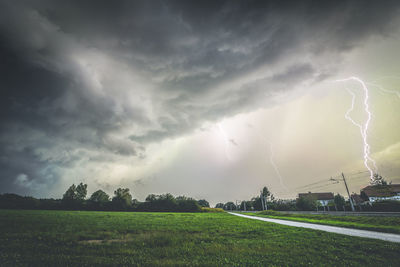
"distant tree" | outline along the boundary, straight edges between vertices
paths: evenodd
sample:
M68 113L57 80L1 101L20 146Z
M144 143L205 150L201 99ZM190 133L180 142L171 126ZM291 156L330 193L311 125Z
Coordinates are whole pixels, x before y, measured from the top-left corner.
M62 200L65 201L72 201L77 199L76 192L76 187L73 183L67 190L64 194Z
M232 202L227 202L226 204L225 202L224 209L225 210L234 210L236 209L236 205Z
M215 207L215 208L219 208L223 209L224 207L224 203L217 203Z
M83 208L84 201L87 193L87 186L86 184L80 183L77 187L73 184L70 186L64 194L62 200L62 202L65 208L72 209L78 209Z
M140 203L137 199L132 199L132 207L134 208L138 208L138 207Z
M130 193L128 188L119 188L115 191L114 192L114 196L112 200L113 206L118 209L122 209L125 210L131 207L132 203L132 196Z
M263 187L262 191L262 195L268 200L270 198L271 194L271 193L267 187L265 187L267 186Z
M171 193L165 193L167 194L157 195L151 194L146 197L146 202L140 204L138 208L142 210L153 211L175 211L192 212L196 212L202 210L197 202L197 201L192 198L184 196L179 196L175 198Z
M275 199L275 197L273 195L266 186L262 189L262 193L261 194L264 198L265 208L267 208L269 204L274 201ZM269 201L270 203L268 203Z
M240 210L245 210L247 211L252 210L253 206L253 205L252 201L242 201L240 205Z
M158 197L157 205L160 210L163 211L173 211L177 209L177 202L173 195L169 193L165 193L167 194L163 194Z
M388 184L386 180L380 175L377 173L376 172L373 176L373 179L371 183L374 185L386 185Z
M154 194L150 194L146 197L145 201L150 202L152 202L156 200L157 198L158 197Z
M346 203L344 197L339 194L338 194L334 196L334 202L337 208L341 209L345 204Z
M197 201L200 206L203 207L210 207L209 202L204 199L199 200Z
M97 191L93 193L89 199L89 200L94 202L97 203L102 203L102 204L106 203L110 201L110 198L108 194L101 190L97 190Z
M189 197L183 196L179 196L174 199L177 201L181 201L192 200L194 199Z
M294 200L283 200L277 199L279 200L274 200L269 206L270 209L278 211L283 211L296 210L296 201Z
M255 210L262 210L262 207L261 200L260 196L255 196L257 197L253 197L251 200L252 206Z
M85 199L87 192L87 184L80 183L77 187L73 183L64 194L63 196L63 200L76 201L82 201Z
M173 195L169 193L165 193L167 194L163 194L159 196L159 199L163 201L165 200L168 201L175 201L175 199ZM187 198L185 197L184 197L182 198Z
M177 196L176 201L178 208L179 211L187 212L191 212L200 211L201 209L201 208L198 202L192 198L182 197L178 197Z
M303 210L307 211L308 210L312 210L316 209L317 205L317 201L316 198L309 196L304 196L306 197L301 197L296 200L296 205L299 210Z
M78 201L82 201L86 198L87 192L87 184L80 183L77 187L76 185L76 198Z
M92 194L88 201L88 206L90 209L99 210L109 209L110 208L109 203L110 205L110 198L108 194L101 190L98 190Z

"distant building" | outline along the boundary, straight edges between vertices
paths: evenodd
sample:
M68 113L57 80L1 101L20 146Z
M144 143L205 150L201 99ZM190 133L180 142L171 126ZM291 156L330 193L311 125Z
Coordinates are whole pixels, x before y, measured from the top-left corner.
M400 201L400 184L393 184L389 185L371 185L364 188L360 190L360 195L363 199L372 203L373 202L385 200L395 200Z
M314 193L309 192L307 193L299 193L299 198L310 198L315 199L319 202L321 206L326 206L330 203L333 203L334 201L334 194L330 192Z
M359 205L363 203L364 201L364 199L359 195L354 193L351 195L351 199L352 198L355 205Z

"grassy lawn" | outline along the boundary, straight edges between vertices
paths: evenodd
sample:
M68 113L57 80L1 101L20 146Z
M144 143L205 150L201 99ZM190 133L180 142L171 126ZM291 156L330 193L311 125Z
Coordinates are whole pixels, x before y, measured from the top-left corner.
M243 214L255 216L287 220L320 224L360 229L383 232L394 233L400 234L400 217L391 217L369 216L344 216L324 215L302 214L288 214L283 212L267 211L268 212L250 213L243 213Z
M376 240L344 236L336 234L286 226L242 218L225 213L150 213L96 212L62 211L32 211L0 210L0 266L48 266L153 265L224 266L280 266L284 265L297 266L309 265L316 266L400 266L400 244Z

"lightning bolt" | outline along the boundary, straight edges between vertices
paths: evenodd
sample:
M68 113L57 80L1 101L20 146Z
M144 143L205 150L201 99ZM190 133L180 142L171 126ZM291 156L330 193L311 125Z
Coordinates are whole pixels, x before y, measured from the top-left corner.
M225 155L228 161L231 161L231 157L230 157L228 149L229 149L229 139L221 124L221 123L216 124L218 125L219 132L220 132L224 140L225 146Z
M269 148L269 162L272 166L273 167L276 174L279 179L280 185L287 191L289 191L283 180L283 178L276 163L275 162L274 157L275 155L273 146L272 142L270 142L267 138L266 143L268 144ZM255 132L260 140L266 140L264 139L266 138L261 135L259 130L256 130ZM254 121L253 124L255 124Z
M286 186L283 181L283 179L277 166L275 162L274 161L274 151L272 143L267 141L269 144L270 156L269 161L270 159L270 163L273 167L279 179L281 187L282 186L286 191L290 191L289 190Z
M377 88L381 91L385 93L392 94L398 95L397 96L400 100L400 92L398 91L390 90L386 89L383 87L377 84L372 83L368 83L368 84Z
M374 179L373 176L378 170L376 163L370 156L370 146L368 142L368 130L372 115L370 111L368 102L369 98L369 91L366 83L359 78L354 76L345 79L337 80L335 81L340 82L355 81L360 84L364 92L364 100L363 102L364 106L364 110L367 115L366 121L362 125L356 122L350 117L350 113L354 110L355 94L347 88L347 90L352 96L352 102L351 107L346 111L345 118L350 121L353 125L357 126L360 130L363 142L363 151L364 165L368 170L370 174L370 179L372 183ZM372 163L373 167L370 166Z

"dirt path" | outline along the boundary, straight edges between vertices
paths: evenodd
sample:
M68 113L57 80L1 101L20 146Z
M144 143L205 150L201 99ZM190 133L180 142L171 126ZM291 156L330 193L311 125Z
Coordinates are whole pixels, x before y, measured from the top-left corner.
M400 235L398 234L384 233L372 231L355 229L347 228L332 226L299 222L285 220L266 218L251 216L230 212L229 213L233 215L251 219L259 220L263 221L276 223L289 226L300 227L329 232L346 235L353 236L368 238L378 239L387 241L400 243Z

